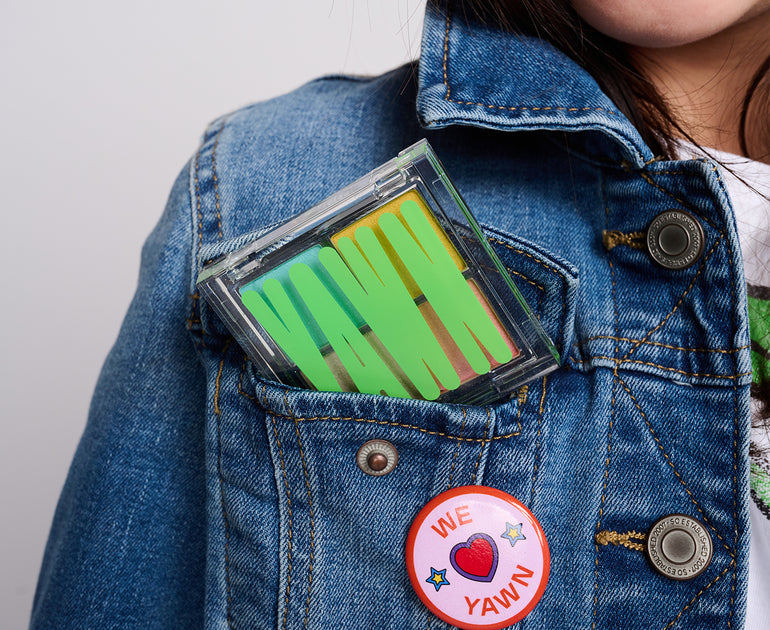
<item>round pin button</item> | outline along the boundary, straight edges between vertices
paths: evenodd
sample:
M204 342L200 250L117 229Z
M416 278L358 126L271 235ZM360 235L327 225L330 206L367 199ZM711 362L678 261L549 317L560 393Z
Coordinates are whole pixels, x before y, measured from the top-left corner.
M452 625L465 630L504 628L522 619L533 610L545 590L550 568L550 554L543 529L531 512L515 498L497 489L480 486L464 486L447 491L434 498L419 512L410 529L406 546L406 562L411 584L421 600L435 615Z
M712 540L704 525L697 520L684 514L672 514L655 521L647 536L646 543L646 554L657 571L668 578L676 580L689 580L700 574L709 566L713 553Z

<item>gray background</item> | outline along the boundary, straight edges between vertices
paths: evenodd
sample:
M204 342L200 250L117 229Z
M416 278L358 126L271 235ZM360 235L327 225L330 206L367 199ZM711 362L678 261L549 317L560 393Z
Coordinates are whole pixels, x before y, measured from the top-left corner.
M0 192L3 206L0 338L3 356L0 379L0 497L0 627L9 629L26 627L46 538L60 490L85 421L90 398L101 365L114 339L136 284L141 244L158 219L174 177L193 151L207 122L226 111L291 90L314 76L331 73L377 74L418 55L424 0L297 0L267 3L256 0L135 0L128 2L85 0L31 2L4 0L0 34L0 118L3 130L0 157Z

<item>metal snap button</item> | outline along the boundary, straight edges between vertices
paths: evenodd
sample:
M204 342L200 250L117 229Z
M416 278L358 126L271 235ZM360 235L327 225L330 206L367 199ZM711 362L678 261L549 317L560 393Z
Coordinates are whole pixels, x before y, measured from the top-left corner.
M681 210L667 210L656 216L647 228L646 241L648 250L653 259L661 266L668 269L683 269L692 265L699 259L703 252L705 239L702 228L698 220L690 214Z
M356 459L359 468L365 473L372 476L382 476L391 472L395 467L398 461L398 452L394 445L388 441L378 439L368 441L361 446L357 452Z
M703 572L709 566L713 553L712 539L706 528L698 520L683 514L673 514L664 517L655 522L648 533L645 545L647 556L656 570L666 577L676 580L690 580Z

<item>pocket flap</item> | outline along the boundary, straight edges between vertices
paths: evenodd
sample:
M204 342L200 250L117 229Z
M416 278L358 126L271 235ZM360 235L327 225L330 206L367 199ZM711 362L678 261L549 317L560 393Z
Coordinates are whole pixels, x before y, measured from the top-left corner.
M540 321L544 329L555 345L563 362L572 342L576 309L578 281L578 271L573 265L532 243L488 226L483 226L487 238L513 279L520 292Z

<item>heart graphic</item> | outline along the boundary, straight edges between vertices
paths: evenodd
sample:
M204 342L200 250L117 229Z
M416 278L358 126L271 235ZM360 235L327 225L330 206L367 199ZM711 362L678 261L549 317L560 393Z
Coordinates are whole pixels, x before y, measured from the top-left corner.
M450 561L453 568L461 575L471 580L481 582L491 582L494 577L498 563L498 551L494 540L488 535L481 533L477 533L470 536L466 542L455 545L450 552Z

